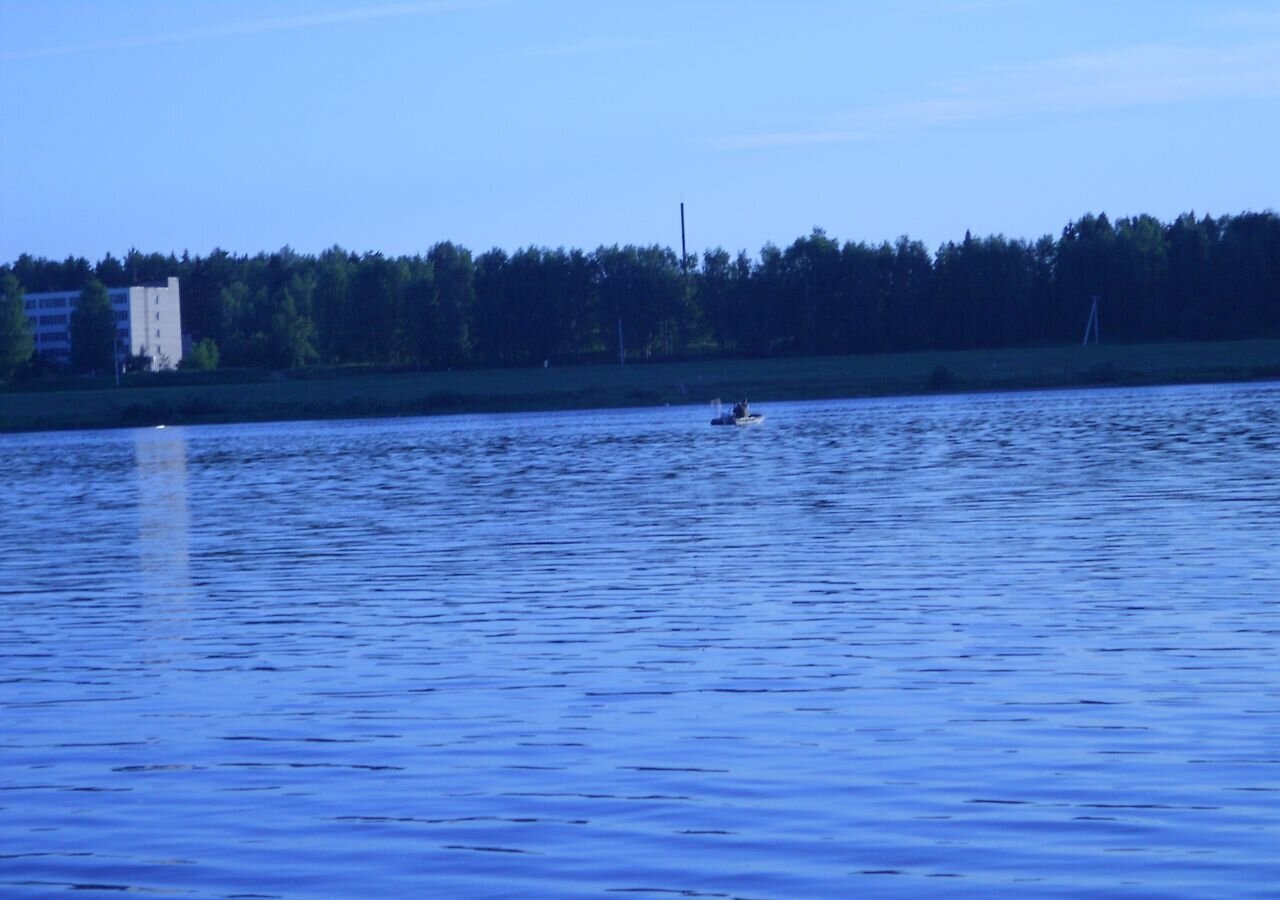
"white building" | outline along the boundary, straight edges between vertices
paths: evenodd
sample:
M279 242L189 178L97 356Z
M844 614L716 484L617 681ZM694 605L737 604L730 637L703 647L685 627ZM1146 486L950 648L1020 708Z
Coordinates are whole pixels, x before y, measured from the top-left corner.
M179 283L177 277L169 277L166 282L107 289L117 326L117 357L142 355L150 357L152 371L176 366L183 357ZM79 302L80 290L25 294L25 310L34 330L37 353L64 364L70 360L70 320Z

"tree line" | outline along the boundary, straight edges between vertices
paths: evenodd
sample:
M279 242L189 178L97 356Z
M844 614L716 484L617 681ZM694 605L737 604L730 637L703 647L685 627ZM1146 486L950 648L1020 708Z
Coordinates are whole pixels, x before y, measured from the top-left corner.
M592 251L537 247L474 254L459 245L442 241L420 255L394 257L332 248L313 256L283 250L243 257L217 249L205 257L132 251L123 258L47 260L26 255L0 268L0 286L6 299L33 292L121 286L180 277L183 328L223 365L285 369L318 364L423 367L514 366L731 354L748 356L830 354L1033 345L1081 339L1092 301L1097 298L1103 339L1119 342L1280 336L1280 217L1271 211L1216 217L1185 214L1166 224L1146 215L1114 220L1092 213L1037 241L969 235L931 251L908 237L878 244L837 241L818 228L783 248L768 243L755 257L718 248L686 258L663 246L602 246ZM0 370L31 349L11 336L22 329L14 310L0 310Z

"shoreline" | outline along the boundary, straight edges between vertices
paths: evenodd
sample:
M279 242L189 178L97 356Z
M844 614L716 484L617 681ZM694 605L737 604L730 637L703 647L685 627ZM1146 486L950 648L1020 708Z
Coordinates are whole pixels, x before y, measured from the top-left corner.
M0 391L0 433L250 422L346 419L472 413L504 414L571 409L696 405L747 397L756 403L802 400L1096 387L1145 386L1280 379L1280 339L1243 341L1051 347L768 359L703 359L686 361L440 372L386 372L323 370L271 373L249 370L151 376L117 387L114 382L53 389L40 383Z

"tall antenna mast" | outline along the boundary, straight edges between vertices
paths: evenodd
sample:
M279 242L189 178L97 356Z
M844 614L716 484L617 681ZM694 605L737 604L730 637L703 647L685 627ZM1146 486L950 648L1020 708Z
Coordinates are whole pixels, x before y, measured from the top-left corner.
M681 259L682 271L687 271L687 255L685 235L684 201L681 201L680 206L681 236L681 242L682 252Z

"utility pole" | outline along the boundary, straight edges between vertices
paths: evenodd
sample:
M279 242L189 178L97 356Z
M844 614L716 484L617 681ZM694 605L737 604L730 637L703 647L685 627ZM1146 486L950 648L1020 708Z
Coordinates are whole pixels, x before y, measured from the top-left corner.
M1091 332L1095 346L1099 341L1098 302L1098 296L1094 294L1091 298L1092 302L1089 317L1087 321L1082 346L1087 346L1089 342Z

